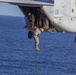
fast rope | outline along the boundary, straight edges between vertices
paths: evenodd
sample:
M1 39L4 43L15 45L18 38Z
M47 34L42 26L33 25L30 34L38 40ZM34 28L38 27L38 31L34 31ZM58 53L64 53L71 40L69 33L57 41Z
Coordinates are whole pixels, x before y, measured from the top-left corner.
M36 75L38 75L38 51L36 49Z

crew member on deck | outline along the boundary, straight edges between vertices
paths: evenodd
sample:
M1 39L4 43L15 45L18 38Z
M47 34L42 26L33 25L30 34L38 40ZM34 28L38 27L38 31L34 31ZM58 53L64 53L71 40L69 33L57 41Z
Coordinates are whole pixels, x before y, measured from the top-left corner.
M34 14L28 13L28 18L30 23L30 27L33 28L35 23L35 18Z
M42 28L43 26L43 15L41 13L39 16L39 28Z
M46 16L45 18L44 16L44 26L43 27L47 29L49 28L49 21Z

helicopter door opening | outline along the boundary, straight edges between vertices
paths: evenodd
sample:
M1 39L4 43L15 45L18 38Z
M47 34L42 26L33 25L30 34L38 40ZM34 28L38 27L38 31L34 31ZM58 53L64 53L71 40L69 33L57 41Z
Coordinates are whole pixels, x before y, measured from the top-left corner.
M51 29L55 27L51 24L51 23L47 16L46 17L46 13L45 15L44 13L41 9L40 7L29 7L25 6L27 7L21 6L20 7L20 8L24 14L25 16L25 18L26 16L29 22L29 26L28 24L27 27L29 30L33 29L37 27L38 28L44 28L45 31L49 31L50 27Z

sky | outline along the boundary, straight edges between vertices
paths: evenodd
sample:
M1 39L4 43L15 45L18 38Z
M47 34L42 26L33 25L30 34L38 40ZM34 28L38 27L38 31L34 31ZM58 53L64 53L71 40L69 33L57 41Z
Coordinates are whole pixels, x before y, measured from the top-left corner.
M18 7L18 6L7 3L0 3L0 15L15 16L24 17L24 15Z

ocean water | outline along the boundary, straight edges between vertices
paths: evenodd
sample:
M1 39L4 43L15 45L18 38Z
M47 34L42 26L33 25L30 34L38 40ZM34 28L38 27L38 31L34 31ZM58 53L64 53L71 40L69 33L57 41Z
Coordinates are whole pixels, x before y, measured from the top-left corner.
M39 39L40 37L40 42L39 46L40 50L37 53L38 54L37 61L39 63L36 63L36 51L34 48L34 41L33 39L29 40L27 37L28 30L23 28L24 24L23 22L23 18L16 17L0 16L0 75L76 75L76 44L74 39L76 35L76 33L56 33L44 32L40 35ZM36 71L36 66L37 68L37 74Z

